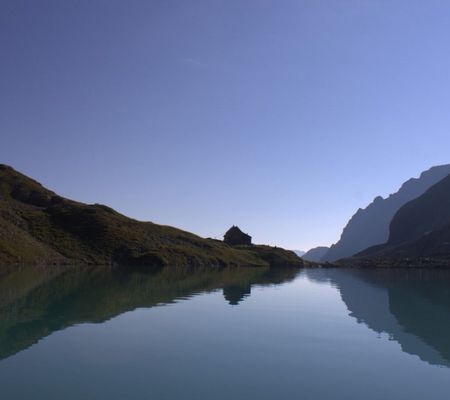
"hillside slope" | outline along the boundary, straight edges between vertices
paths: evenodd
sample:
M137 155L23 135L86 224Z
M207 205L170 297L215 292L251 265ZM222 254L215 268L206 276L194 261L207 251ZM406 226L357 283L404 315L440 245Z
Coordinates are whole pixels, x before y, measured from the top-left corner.
M90 205L66 199L45 188L37 182L5 165L0 165L0 263L5 264L17 263L38 264L88 264L109 265L186 266L302 266L302 260L292 252L267 246L246 246L234 247L212 239L204 239L192 234L172 227L134 220L120 214L107 206L96 204Z

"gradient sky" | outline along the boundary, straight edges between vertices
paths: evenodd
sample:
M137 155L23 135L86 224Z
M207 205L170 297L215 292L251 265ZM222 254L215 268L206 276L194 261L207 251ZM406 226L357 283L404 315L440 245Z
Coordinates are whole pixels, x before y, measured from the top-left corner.
M377 196L395 192L401 183L431 166L450 162L450 2L429 0L312 0L308 1L258 0L159 1L115 0L0 0L0 162L9 164L64 196L89 203L104 203L138 219L176 226L204 236L219 237L234 223L253 236L254 241L299 249L335 242L350 216Z

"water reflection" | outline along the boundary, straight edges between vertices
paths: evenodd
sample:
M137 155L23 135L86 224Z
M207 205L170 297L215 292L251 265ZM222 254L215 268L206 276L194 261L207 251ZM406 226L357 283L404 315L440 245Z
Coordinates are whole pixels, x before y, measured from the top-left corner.
M239 305L250 295L254 285L271 285L291 281L298 275L298 270L255 269L189 270L185 269L167 268L152 272L113 270L98 267L56 268L16 268L8 271L0 269L0 360L27 348L53 332L81 323L100 323L128 311L168 304L200 293L222 290L224 301L233 306ZM311 269L301 273L299 280L307 278L316 283L327 282L338 288L343 301L349 310L349 315L359 323L363 323L380 335L386 334L393 340L399 343L404 352L415 355L429 364L450 367L450 272L439 270L371 270ZM297 292L291 291L286 296L286 306L292 305ZM307 317L299 312L296 316L303 321ZM329 342L333 340L331 332Z
M307 276L312 280L318 282L330 282L337 287L351 315L360 323L364 323L371 329L379 334L385 333L389 335L390 339L398 342L404 352L418 356L421 360L430 364L450 367L450 271L440 270L412 270L396 269L388 270L384 269L364 270L340 270L336 269L322 270L307 270Z
M244 285L228 285L223 288L223 293L224 297L230 305L237 305L247 297L251 294L251 284L246 284Z
M6 358L30 346L51 333L73 325L87 322L100 323L128 311L143 307L147 308L170 303L203 292L208 292L223 289L224 299L232 305L237 305L250 295L252 286L277 284L291 280L298 274L298 270L286 269L247 268L243 269L194 270L171 268L166 268L151 272L114 270L102 267L57 268L53 267L24 267L6 270L0 268L0 359Z

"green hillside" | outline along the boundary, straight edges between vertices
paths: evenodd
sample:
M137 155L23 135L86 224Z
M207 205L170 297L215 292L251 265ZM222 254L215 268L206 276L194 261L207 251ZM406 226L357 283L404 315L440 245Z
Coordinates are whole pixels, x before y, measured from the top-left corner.
M106 206L98 204L89 205L66 199L45 188L37 182L5 165L0 165L0 264L65 264L128 265L162 267L167 265L174 266L206 266L210 267L231 266L302 266L302 260L292 252L266 246L230 246L220 241L201 238L195 235L172 227L159 225L149 222L141 222L127 217Z

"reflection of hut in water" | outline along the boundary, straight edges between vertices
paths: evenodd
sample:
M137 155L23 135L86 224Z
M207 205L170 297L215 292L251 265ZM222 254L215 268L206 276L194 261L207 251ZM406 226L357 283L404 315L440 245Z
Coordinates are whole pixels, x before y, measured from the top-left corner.
M233 225L225 234L224 237L224 242L230 245L251 245L251 236L242 232L238 227Z
M223 291L224 298L228 301L230 305L238 305L240 302L251 294L251 285L249 284L247 285L241 285L243 286L235 285L224 286Z

